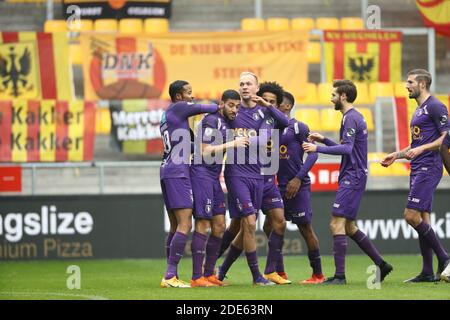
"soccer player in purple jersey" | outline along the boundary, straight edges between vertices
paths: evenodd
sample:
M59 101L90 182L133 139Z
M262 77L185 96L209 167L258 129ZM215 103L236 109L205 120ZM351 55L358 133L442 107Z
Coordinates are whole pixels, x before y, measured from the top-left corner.
M334 104L335 110L339 110L343 115L340 131L340 144L334 142L318 133L309 134L309 140L324 143L326 146L318 146L314 144L304 142L302 146L305 152L315 152L334 155L342 155L338 182L339 186L333 208L330 226L333 237L333 251L336 270L334 276L326 279L322 284L330 285L335 284L346 284L345 271L345 258L347 246L347 236L354 240L358 245L373 261L378 267L377 278L380 282L393 270L392 266L384 261L372 243L364 233L357 228L355 221L362 196L365 190L368 172L367 168L368 136L367 126L364 118L352 105L357 96L356 86L349 80L334 80L331 102Z
M192 86L187 82L180 79L170 84L169 91L172 103L163 114L160 125L160 130L164 145L164 153L160 171L161 188L170 223L170 231L166 241L167 269L160 286L164 288L171 287L186 288L190 285L178 279L177 267L180 260L183 255L188 236L192 226L192 218L193 198L189 168L191 153L191 136L187 117L203 113L216 113L220 107L216 105L204 105L192 103Z
M225 209L224 194L218 178L222 170L223 155L227 148L242 148L248 145L248 138L239 138L227 142L227 134L229 127L228 122L235 119L240 105L240 94L234 90L228 90L223 93L220 104L222 108L217 113L206 115L198 126L197 138L201 139L200 148L195 153L194 163L190 168L192 189L194 197L194 209L195 229L192 240L191 248L193 260L193 273L190 287L197 287L222 286L223 282L216 277L214 270L225 229ZM211 227L211 233L207 241L207 233ZM205 262L203 267L204 258Z
M309 129L306 124L291 118L289 121L289 126L284 130L280 136L280 150L279 154L280 162L280 167L277 175L279 187L284 200L286 221L287 220L297 225L299 231L306 243L308 250L308 256L312 270L312 276L308 279L301 281L302 284L315 284L323 282L326 279L322 273L322 269L318 238L317 237L312 226L312 212L310 179L308 173L318 158L318 154L314 152L308 153L305 162L303 160L304 152L302 148L302 142L308 142ZM278 108L289 117L295 102L293 95L285 91L283 101ZM282 255L281 260L277 265L277 271L280 272L278 264L282 266Z
M439 149L446 134L449 129L447 108L441 102L431 95L429 91L432 79L430 73L423 69L414 69L408 73L406 88L409 93L409 98L416 100L418 105L412 117L410 125L412 139L411 145L400 151L389 154L381 161L381 165L388 167L397 159L406 159L411 160L410 189L408 200L404 213L404 219L418 232L420 248L423 259L422 271L415 277L404 281L406 282L432 282L436 280L433 272L433 250L437 256L439 263L436 279L440 277L441 272L449 265L450 258L430 225L430 213L432 208L433 194L443 174L442 160L439 154Z
M230 217L240 223L239 230L230 247L227 257L219 268L218 274L219 280L222 280L234 261L245 251L249 267L252 273L254 285L272 285L273 283L262 276L259 270L256 249L255 234L257 213L261 207L263 188L263 177L261 173L261 149L266 147L269 137L266 130L259 131L268 115L272 116L274 121L287 122L285 115L256 94L259 89L258 79L253 73L245 72L240 75L240 83L241 107L235 120L230 122L230 126L237 137L247 137L251 140L249 150L245 151L244 163L240 163L239 155L235 152L234 157L227 156L225 168L225 181L227 186ZM251 151L252 144L257 145L260 151L256 155L256 150Z
M450 130L448 130L448 132L441 146L440 151L442 160L445 168L448 174L450 175Z

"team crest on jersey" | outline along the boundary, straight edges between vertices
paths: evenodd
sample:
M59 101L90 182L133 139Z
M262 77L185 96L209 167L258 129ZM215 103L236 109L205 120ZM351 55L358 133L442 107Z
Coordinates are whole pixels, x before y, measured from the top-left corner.
M348 128L347 131L347 136L350 137L354 136L356 132L354 128Z
M440 124L443 125L447 124L448 118L448 116L446 115L442 115L440 118Z
M274 119L272 117L268 117L266 120L266 124L272 125L274 123Z
M252 116L255 121L258 121L260 118L260 116L256 111Z
M212 128L206 128L204 134L204 135L209 137L210 136L211 136L213 131Z

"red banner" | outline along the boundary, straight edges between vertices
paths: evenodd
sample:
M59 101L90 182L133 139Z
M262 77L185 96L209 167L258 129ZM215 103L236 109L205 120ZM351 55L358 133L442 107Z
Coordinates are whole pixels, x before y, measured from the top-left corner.
M0 192L22 192L22 171L20 166L6 166L4 167L0 167Z
M314 191L334 191L338 190L338 181L340 165L339 163L316 163L312 168L309 174L311 181L311 189L314 193Z

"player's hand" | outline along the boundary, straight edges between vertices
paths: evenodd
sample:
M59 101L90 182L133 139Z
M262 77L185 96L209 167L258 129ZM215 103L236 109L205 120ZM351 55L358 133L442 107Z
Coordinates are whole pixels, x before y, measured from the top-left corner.
M290 180L288 184L287 183L286 191L285 195L286 199L291 199L296 196L301 185L301 181L298 177L294 177L294 178Z
M233 146L236 148L243 148L248 146L249 144L249 139L245 137L236 137L234 141L233 142Z
M323 143L323 142L325 138L324 136L318 133L310 133L308 137L308 141L315 142L319 142Z
M388 167L393 163L394 163L397 158L397 153L395 152L388 155L381 160L380 163L383 167Z
M270 103L261 97L256 95L252 95L251 98L252 101L255 102L260 105L266 107L270 107L271 105Z
M308 153L312 152L316 152L317 150L317 145L316 145L312 143L303 142L302 147L304 151Z
M415 158L425 151L420 147L410 149L407 153L406 151L405 157L406 159L411 160Z

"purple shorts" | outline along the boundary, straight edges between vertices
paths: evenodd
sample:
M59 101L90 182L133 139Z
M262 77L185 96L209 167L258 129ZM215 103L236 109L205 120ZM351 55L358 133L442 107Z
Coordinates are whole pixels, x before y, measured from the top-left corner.
M236 177L232 176L225 179L228 192L228 202L230 218L238 218L248 216L252 214L257 214L261 207L263 188L263 179L258 179L242 177Z
M284 208L284 206L282 198L280 192L274 182L273 178L271 178L264 182L263 196L261 208L264 214L268 211L275 208Z
M167 209L174 209L193 208L193 194L191 184L191 180L188 178L168 178L160 180L162 192L164 200L165 205Z
M210 220L213 216L218 215L224 215L226 211L225 205L224 194L221 187L219 180L208 179L191 177L191 181L194 198L194 210L193 215L195 219L206 219Z
M408 200L406 208L413 209L422 212L431 212L432 208L433 198L434 193L442 177L443 172L441 167L437 167L427 171L411 172L410 179L410 191L408 196Z
M301 187L293 199L287 199L284 197L286 190L286 186L280 187L281 194L282 194L285 206L285 219L295 224L310 224L312 220L311 190L309 185L301 186Z
M361 200L365 189L356 189L341 187L339 187L336 196L335 201L333 204L332 215L334 216L341 217L345 218L349 220L354 220L356 219Z

